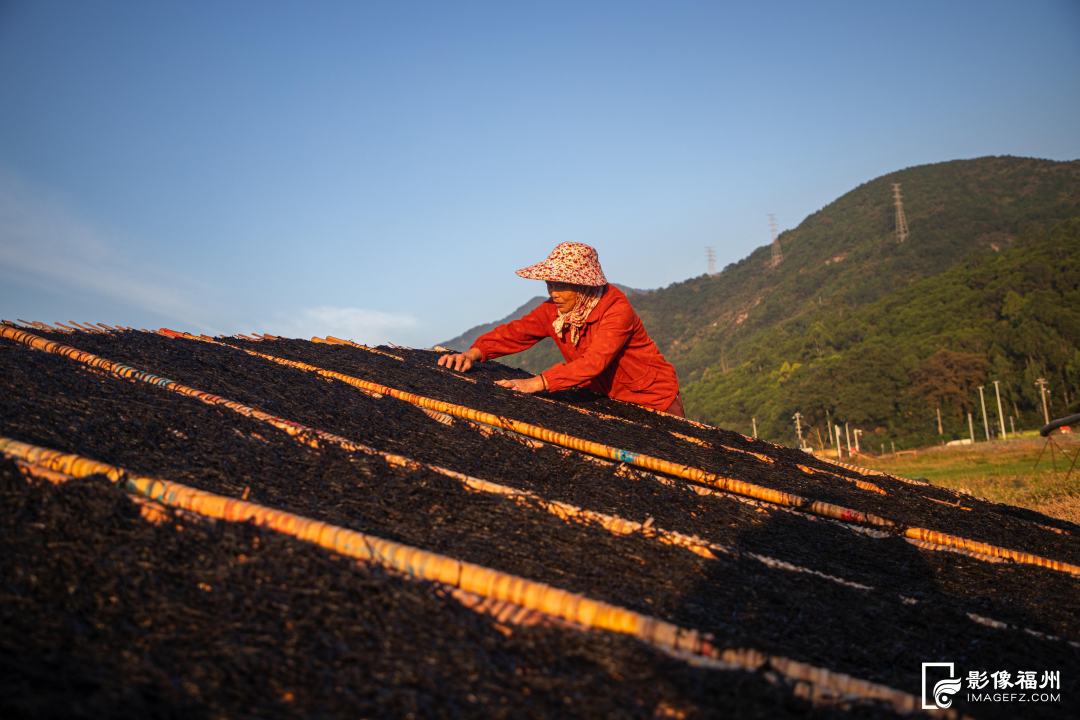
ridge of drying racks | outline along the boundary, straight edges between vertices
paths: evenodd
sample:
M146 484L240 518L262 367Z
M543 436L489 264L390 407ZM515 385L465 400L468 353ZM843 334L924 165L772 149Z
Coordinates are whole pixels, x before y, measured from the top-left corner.
M903 525L887 519L826 503L814 502L796 495L775 491L645 455L606 446L464 407L396 390L379 384L301 363L275 357L247 349L225 344L230 348L278 363L314 372L343 381L363 391L388 395L424 408L479 422L497 428L590 454L634 465L699 483L728 492L852 525L879 527L915 541L954 548L975 556L984 555L1040 566L1074 575L1080 575L1080 567L1071 564L923 528ZM91 354L38 337L5 321L0 328L0 334L44 350L49 346L57 346L49 351L69 356L78 355L86 356L88 364L112 363ZM170 337L221 344L207 336L197 336L164 329L157 333ZM126 374L141 374L137 369L117 365ZM173 382L162 378L153 378L163 384ZM288 421L280 421L288 425L297 425ZM47 329L52 329L43 323L37 323Z

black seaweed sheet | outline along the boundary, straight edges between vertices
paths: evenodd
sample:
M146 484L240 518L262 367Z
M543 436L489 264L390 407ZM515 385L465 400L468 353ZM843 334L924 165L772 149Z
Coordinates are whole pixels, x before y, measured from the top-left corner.
M811 575L772 569L749 559L708 561L637 535L618 539L597 528L565 523L535 508L465 491L455 482L433 473L403 473L375 460L329 448L313 452L268 426L156 388L88 373L71 361L3 343L4 384L19 391L4 397L3 433L20 439L82 453L136 470L236 496L249 487L252 499L520 574L719 634L723 644L754 647L916 692L919 663L946 646L966 648L956 661L1008 666L1075 662L1075 649L1018 632L996 630L972 623L964 613L974 612L1035 629L1077 636L1076 579L1036 568L990 565L951 554L919 552L901 540L872 540L827 524L671 489L654 482L616 477L612 470L548 448L532 449L506 436L485 437L458 422L449 429L402 402L369 399L351 387L215 346L138 334L121 337L60 336L77 346L350 438L595 509L640 519L651 514L659 525L760 552L874 586L874 591L855 590ZM445 374L416 365L414 374L440 378ZM903 603L900 594L921 600L914 606ZM448 376L442 383L467 385Z

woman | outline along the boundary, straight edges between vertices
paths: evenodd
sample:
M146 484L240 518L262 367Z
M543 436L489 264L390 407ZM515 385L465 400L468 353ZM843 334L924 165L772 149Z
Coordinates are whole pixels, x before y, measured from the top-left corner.
M565 360L540 375L526 379L502 380L496 384L522 392L555 391L573 387L584 387L598 393L680 416L684 415L675 369L660 353L624 294L606 281L595 249L585 244L565 242L557 246L547 260L518 271L520 277L546 281L550 299L522 318L501 326L478 338L467 352L441 356L438 364L459 371L468 371L474 363L522 351L549 336L554 339Z

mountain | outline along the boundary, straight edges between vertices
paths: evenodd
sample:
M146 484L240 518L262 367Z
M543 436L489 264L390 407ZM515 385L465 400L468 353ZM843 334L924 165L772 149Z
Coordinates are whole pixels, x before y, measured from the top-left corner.
M758 357L762 341L779 327L787 333L802 334L825 314L842 315L908 288L959 263L972 252L997 252L1007 249L1021 231L1048 228L1080 214L1080 161L1060 162L1008 157L992 157L920 166L885 175L856 188L779 236L785 259L775 268L768 267L770 247L761 247L717 275L694 278L651 294L634 304L654 339L676 367L684 386L700 380L706 369L723 370ZM910 235L903 244L896 243L892 183L900 183Z
M997 434L999 392L1006 430L1039 428L1045 421L1036 380L1044 377L1048 386L1047 402L1051 418L1073 414L1080 391L1080 217L1049 229L1022 231L1002 252L976 252L954 267L856 311L834 308L816 315L813 324L796 333L792 324L775 326L754 346L755 356L724 370L707 367L703 379L683 388L692 416L749 433L755 419L760 434L793 445L796 441L793 415L798 411L814 445L821 445L830 425L848 423L864 431L864 447L909 447L985 434L978 386L985 387L986 417L991 437Z
M501 325L522 317L534 309L547 299L547 296L536 296L531 299L502 319L473 327L451 340L440 343L441 346L460 352L468 349L477 338ZM631 288L617 283L612 283L626 294L630 298L641 297L654 291ZM553 351L557 353L553 341L548 340L545 344L549 343ZM554 363L550 363L543 368L549 367ZM534 355L538 348L533 348Z

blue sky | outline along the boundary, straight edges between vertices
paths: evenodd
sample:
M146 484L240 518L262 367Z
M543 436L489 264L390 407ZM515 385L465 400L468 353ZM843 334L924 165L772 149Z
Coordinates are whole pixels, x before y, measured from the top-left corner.
M0 316L50 322L71 320L213 332L268 332L296 337L330 333L364 341L427 346L505 314L543 288L513 275L566 239L595 245L609 279L636 287L662 287L705 272L705 245L715 245L720 268L769 241L767 212L785 229L864 181L912 165L989 155L1014 155L1066 160L1080 158L1080 4L1074 1L944 2L563 3L6 2L0 10Z

